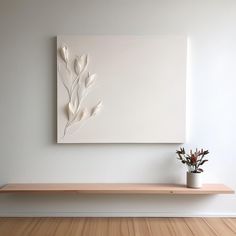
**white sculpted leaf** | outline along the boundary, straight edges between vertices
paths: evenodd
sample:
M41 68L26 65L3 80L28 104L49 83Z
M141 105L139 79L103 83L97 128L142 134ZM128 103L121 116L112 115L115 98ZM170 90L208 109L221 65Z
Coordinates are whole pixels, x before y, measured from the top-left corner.
M88 75L88 76L85 80L85 87L88 88L94 84L96 78L96 74L91 74L93 75Z
M85 70L86 70L88 63L88 55L84 54L82 56L78 58L78 57L75 59L74 64L74 70L77 76L82 72Z
M102 101L99 101L96 106L93 107L91 111L91 116L93 116L97 115L100 111L102 107Z
M74 104L74 106L75 112L78 105L78 102L76 97Z
M69 53L68 46L66 45L65 45L60 48L60 52L61 58L66 62L64 63L68 63L69 57Z
M77 118L77 121L79 121L83 120L88 117L89 113L87 108L83 108L79 114Z
M77 76L80 74L81 70L81 63L80 65L79 60L77 57L74 62L74 69Z
M76 110L76 108L70 101L68 104L68 112L69 120L71 120L75 114Z

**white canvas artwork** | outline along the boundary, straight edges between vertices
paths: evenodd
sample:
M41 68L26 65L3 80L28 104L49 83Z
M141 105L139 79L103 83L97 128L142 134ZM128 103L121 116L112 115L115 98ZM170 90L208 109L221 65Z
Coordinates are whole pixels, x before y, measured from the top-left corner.
M186 104L186 74L187 52L187 38L183 36L84 36L57 36L57 143L181 143L185 142Z

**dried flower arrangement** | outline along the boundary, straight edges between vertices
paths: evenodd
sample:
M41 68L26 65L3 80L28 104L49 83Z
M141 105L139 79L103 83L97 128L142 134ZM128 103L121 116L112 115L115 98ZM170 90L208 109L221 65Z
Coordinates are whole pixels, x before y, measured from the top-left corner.
M186 153L184 148L180 148L180 150L177 150L176 153L178 155L178 159L184 164L186 164L188 168L188 172L193 173L199 173L203 172L203 169L199 167L202 166L205 162L209 161L204 157L210 152L207 150L200 149L202 150L195 149L197 150L194 153L191 149L188 155L187 153Z
M68 96L68 103L66 104L66 108L68 115L68 120L64 128L64 134L62 138L66 135L69 128L75 124L79 124L89 118L94 116L98 114L101 109L102 105L102 101L100 101L94 106L90 109L86 108L87 107L82 108L82 103L85 98L88 94L90 88L95 82L96 78L96 74L90 74L90 72L86 72L88 66L89 60L89 56L86 54L81 55L74 58L71 63L69 59L69 50L67 45L63 45L63 46L59 48L58 53L64 65L67 72L66 76L61 73L61 65L62 64L58 63L58 73L61 80L67 92Z

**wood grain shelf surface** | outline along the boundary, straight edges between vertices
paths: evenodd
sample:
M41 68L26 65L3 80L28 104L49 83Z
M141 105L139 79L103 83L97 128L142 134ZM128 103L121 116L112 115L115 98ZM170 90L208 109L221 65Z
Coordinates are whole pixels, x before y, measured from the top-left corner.
M0 193L41 193L68 193L91 194L178 194L189 195L218 194L232 194L235 192L230 188L222 184L204 184L202 188L198 189L187 188L185 185L173 184L143 184L129 183L131 184L123 183L74 183L10 183L12 184L7 184L0 189Z

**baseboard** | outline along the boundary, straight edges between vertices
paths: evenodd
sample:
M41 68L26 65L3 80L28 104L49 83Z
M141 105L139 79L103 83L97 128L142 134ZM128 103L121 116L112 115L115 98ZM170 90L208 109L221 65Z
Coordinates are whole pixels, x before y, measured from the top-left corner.
M236 213L221 213L223 212L217 213L192 213L188 212L184 213L170 212L0 212L0 217L236 217Z

